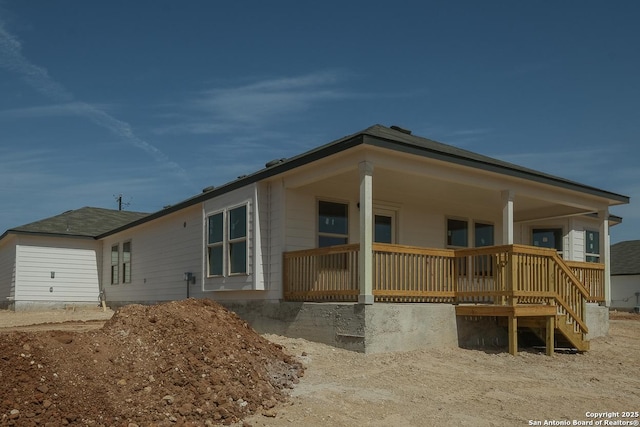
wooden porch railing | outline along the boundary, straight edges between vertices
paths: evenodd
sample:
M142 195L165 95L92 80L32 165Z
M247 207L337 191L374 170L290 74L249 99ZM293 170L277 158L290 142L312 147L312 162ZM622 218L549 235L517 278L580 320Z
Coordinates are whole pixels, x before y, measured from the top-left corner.
M357 301L359 292L358 279L358 260L359 244L352 244L284 253L284 269L283 273L284 295L285 300L290 301Z
M373 281L373 291L376 301L387 302L454 302L456 277L455 266L455 251L444 249L443 250L384 244L373 244L373 266L374 264Z
M604 266L591 263L564 262L554 250L520 245L511 245L455 250L422 248L396 245L373 244L373 292L376 302L446 302L495 304L502 305L533 304L557 305L559 314L565 315L576 332L586 333L584 318L585 302L604 300ZM284 253L284 299L291 301L357 301L359 289L358 278L358 244Z
M604 264L598 263L593 263L569 261L565 261L565 263L572 271L587 290L589 295L588 302L601 302L605 301L604 291L605 269Z

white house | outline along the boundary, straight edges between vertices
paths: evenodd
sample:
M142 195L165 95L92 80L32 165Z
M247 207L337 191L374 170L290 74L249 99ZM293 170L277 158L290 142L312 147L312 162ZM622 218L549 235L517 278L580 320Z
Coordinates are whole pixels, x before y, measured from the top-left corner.
M619 310L640 312L640 240L626 241L617 243L611 246L611 308Z
M95 266L100 288L111 306L141 301L148 303L192 297L208 297L231 306L261 329L276 329L366 351L382 351L411 341L423 346L429 328L411 320L417 315L444 316L448 325L446 342L456 341L456 316L470 316L461 305L508 305L511 311L474 312L473 316L507 317L512 320L509 337L514 339L518 316L552 319L547 309L544 315L521 311L521 302L557 307L581 336L587 337L587 304L596 308L610 304L609 261L609 227L622 220L610 214L609 207L630 202L628 197L519 166L419 137L402 128L376 125L297 156L268 162L263 169L221 186L204 188L203 193L156 212L92 234L87 244L98 256ZM0 241L1 291L17 304L32 297L19 291L21 285L11 271L19 271L19 257L6 254L5 247L17 247L15 229L5 233ZM44 284L52 267L37 272ZM90 292L97 297L96 278L90 278ZM390 333L383 333L381 323L397 325ZM58 241L72 241L70 236L57 236Z

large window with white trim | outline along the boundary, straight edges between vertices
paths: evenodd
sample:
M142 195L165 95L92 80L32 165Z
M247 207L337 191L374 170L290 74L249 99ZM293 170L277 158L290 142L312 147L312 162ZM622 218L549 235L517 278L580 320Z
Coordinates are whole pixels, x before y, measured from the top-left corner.
M248 243L247 220L247 205L242 205L237 207L212 214L207 218L207 255L208 277L218 277L248 273Z

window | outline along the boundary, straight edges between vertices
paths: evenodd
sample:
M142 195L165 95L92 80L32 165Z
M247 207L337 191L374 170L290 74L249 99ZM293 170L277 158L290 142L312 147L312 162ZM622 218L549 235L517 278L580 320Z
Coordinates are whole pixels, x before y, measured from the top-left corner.
M122 251L122 283L131 283L131 241L123 242Z
M318 247L322 247L345 244L348 243L348 204L324 201L318 201Z
M585 258L586 262L600 262L600 247L599 232L587 230L585 233Z
M208 277L242 274L248 273L247 260L248 256L247 225L247 205L243 205L232 209L214 214L208 217L208 234L207 243Z
M223 237L224 232L223 223L223 213L221 212L208 217L208 249L208 276L223 276L223 250L224 246Z
M230 274L241 274L247 272L247 207L244 205L229 211L229 260Z
M119 244L115 244L117 245L112 245L111 252L111 285L115 285L119 283Z
M555 249L557 250L559 255L562 256L563 246L563 233L561 228L539 228L532 230L532 240L533 246L540 247Z
M374 217L374 241L377 243L386 243L390 244L393 243L393 233L392 235L393 227L393 219L391 216L381 215L376 214Z
M466 220L447 219L447 246L454 247L468 247L468 224Z
M494 224L489 224L476 222L474 225L474 243L475 247L494 246Z

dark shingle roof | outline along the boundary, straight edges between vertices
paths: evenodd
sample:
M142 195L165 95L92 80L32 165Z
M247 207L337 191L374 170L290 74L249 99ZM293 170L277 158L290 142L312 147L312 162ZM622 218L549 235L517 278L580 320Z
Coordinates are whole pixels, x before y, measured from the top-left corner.
M288 171L360 145L369 145L426 157L524 179L593 195L607 199L613 204L622 204L629 203L629 197L582 184L499 160L411 134L407 132L379 125L374 125L364 130L344 137L293 157L273 162L273 164L258 171L218 187L205 188L202 193L152 214L147 217L105 233L98 238L169 214L259 181Z
M611 246L610 253L611 271L611 275L640 275L640 240L634 240L632 241L626 241L617 243Z
M53 235L84 237L89 237L94 238L109 231L123 226L129 223L149 215L146 213L114 210L91 207L85 207L75 210L71 210L55 216L11 229L6 233Z

